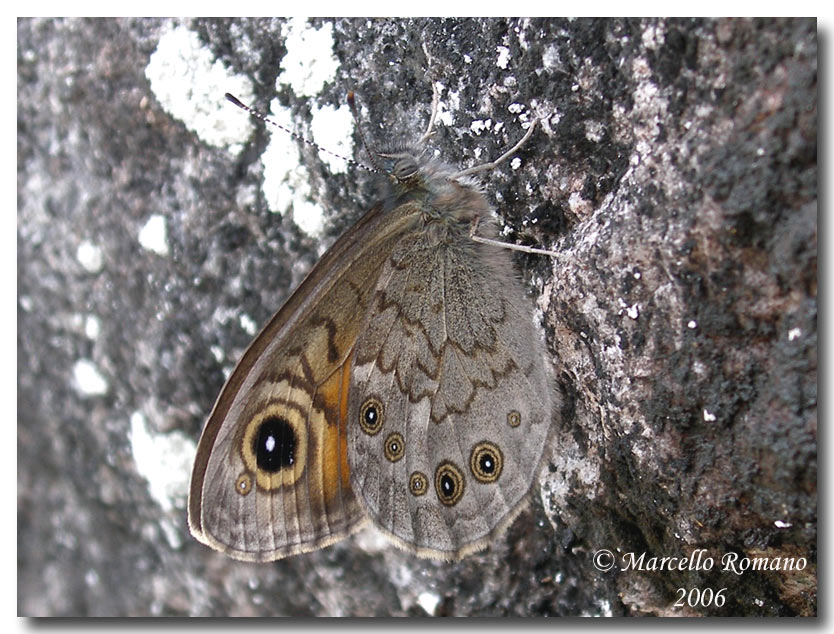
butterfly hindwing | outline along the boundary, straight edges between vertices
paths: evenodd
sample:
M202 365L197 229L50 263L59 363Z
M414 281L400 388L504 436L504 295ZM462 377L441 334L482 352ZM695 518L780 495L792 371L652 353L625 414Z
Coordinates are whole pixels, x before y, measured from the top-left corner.
M523 504L538 471L551 423L551 382L537 343L531 308L505 251L470 241L466 234L439 242L431 231L407 235L397 244L378 279L374 298L354 354L348 415L348 450L354 491L376 525L400 544L422 555L455 559L481 547L511 520Z

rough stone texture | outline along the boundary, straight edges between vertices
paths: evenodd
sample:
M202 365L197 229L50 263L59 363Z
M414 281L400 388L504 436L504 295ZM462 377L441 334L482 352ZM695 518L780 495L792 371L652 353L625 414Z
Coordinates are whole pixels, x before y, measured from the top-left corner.
M240 158L206 145L156 103L143 73L166 20L20 20L18 31L18 612L29 615L423 615L422 592L439 598L436 615L816 615L817 240L817 41L815 20L336 20L337 79L314 99L278 93L304 124L311 104L341 103L347 87L355 90L371 114L368 127L374 138L415 139L426 125L433 78L459 94L460 106L454 126L440 128L433 142L449 162L467 166L497 155L520 136L519 121L507 108L518 102L543 117L541 129L519 153L521 168L502 167L483 177L511 240L554 247L558 256L516 258L545 312L548 345L568 400L536 501L489 550L453 565L417 559L363 533L322 551L263 565L239 563L209 551L187 536L183 496L175 509L162 509L135 468L129 436L131 414L141 411L157 434L183 434L195 441L229 366L251 339L237 321L242 313L263 324L316 259L316 241L240 193L257 191L266 136L261 128ZM284 49L279 21L185 21L226 65L254 79L259 109L273 98ZM372 202L375 188L366 172L331 175L314 151L305 150L315 200L328 209L328 244ZM717 561L711 570L597 571L592 557L599 550L682 558L700 547ZM725 555L806 558L804 570L722 572L720 558ZM162 257L139 246L138 231L155 212L167 218L169 254ZM81 395L72 382L77 360L90 359L109 383L103 395ZM675 607L679 589L726 589L724 607ZM91 274L75 255L84 240L102 247L102 269ZM503 122L500 134L473 134L472 119ZM88 314L101 323L97 337L84 332ZM497 64L500 45L510 51L505 69Z

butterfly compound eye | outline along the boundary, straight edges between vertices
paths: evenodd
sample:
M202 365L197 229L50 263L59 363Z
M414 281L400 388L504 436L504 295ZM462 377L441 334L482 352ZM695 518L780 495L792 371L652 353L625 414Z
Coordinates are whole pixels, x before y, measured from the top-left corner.
M399 181L404 181L410 179L417 173L418 169L416 162L412 158L408 157L400 159L396 162L392 171L392 175Z

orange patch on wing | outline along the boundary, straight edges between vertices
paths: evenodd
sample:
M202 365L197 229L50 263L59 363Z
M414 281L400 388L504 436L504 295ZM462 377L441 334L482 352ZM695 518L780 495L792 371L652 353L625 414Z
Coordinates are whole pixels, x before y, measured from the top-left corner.
M341 394L343 368L337 368L322 384L318 386L317 392L316 403L319 407L323 407L327 413L328 426L333 426L336 422L335 417L339 411Z
M350 379L352 364L352 355L349 355L346 361L342 368L342 379L341 394L339 412L339 428L342 441L340 448L341 474L343 487L349 487L350 479L347 451L347 444L346 440L347 436L348 402L350 383Z
M326 500L329 502L339 495L340 490L349 488L350 484L346 439L347 429L347 397L350 379L350 358L342 366L339 371L333 373L319 388L319 393L324 401L328 412L328 423L322 431L322 459L323 487ZM329 416L334 414L338 417L338 422Z

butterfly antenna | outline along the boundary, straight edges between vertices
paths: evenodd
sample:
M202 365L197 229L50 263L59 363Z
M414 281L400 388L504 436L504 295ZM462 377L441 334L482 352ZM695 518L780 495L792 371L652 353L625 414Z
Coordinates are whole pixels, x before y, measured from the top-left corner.
M364 134L355 100L355 94L352 90L347 93L347 101L353 115L361 141L365 150L369 157L374 169L370 170L381 174L383 171L375 160L376 153L372 150L367 142Z
M264 122L274 126L286 133L295 140L301 141L314 148L319 152L323 152L340 159L346 161L349 165L373 172L378 172L378 169L374 169L366 166L352 159L331 151L300 135L273 120L242 102L233 95L229 93L225 93L225 98L232 103L247 112L254 117Z

